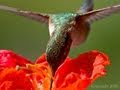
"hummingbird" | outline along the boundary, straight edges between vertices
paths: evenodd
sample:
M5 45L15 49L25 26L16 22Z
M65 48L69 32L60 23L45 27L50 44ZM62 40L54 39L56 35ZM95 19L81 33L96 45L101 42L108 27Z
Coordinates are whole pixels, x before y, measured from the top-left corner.
M0 10L1 10L13 13L17 15L26 17L27 18L32 19L41 23L48 25L49 30L50 38L46 47L46 59L50 66L52 71L52 75L54 76L55 72L57 69L64 61L68 55L71 47L77 46L81 44L86 40L88 35L90 31L90 27L93 22L99 20L100 20L115 13L116 13L120 12L120 4L104 8L95 10L93 10L94 6L94 1L92 0L84 0L83 4L78 10L74 12L64 13L57 13L53 14L49 13L43 13L28 11L23 10L7 6L3 5L0 5Z

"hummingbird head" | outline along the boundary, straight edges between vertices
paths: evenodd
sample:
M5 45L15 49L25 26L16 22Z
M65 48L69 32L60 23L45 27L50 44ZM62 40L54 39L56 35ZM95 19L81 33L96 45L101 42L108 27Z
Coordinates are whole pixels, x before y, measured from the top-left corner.
M62 32L68 32L72 40L72 46L75 46L80 44L84 41L85 41L88 34L90 27L89 29L90 25L82 18L81 19L81 15L76 13L62 13L60 14L55 14L50 16L49 23L49 32L51 37L52 37L54 33L60 32L60 30L65 30Z

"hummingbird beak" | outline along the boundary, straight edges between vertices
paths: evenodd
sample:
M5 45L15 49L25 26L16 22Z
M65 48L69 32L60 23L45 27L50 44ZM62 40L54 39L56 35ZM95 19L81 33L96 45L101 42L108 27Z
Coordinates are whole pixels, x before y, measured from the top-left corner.
M114 6L113 6L101 9L95 10L85 13L82 15L80 15L80 19L81 18L90 24L95 21L98 20L100 20L115 13L116 13L120 12L120 5L116 5Z
M36 21L38 21L42 23L47 23L48 24L49 19L49 15L47 14L40 13L28 11L21 10L11 7L6 6L4 5L0 5L0 10L9 12L17 14L17 15L26 17L30 19L32 19Z

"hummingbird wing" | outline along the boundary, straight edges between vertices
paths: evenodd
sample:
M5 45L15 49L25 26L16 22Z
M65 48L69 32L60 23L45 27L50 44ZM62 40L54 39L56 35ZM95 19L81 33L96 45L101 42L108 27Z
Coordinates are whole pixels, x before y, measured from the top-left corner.
M93 0L84 0L84 2L82 6L78 12L79 13L85 13L93 10L94 4L93 5Z
M4 5L0 5L0 10L9 12L17 14L17 15L26 17L34 20L37 21L44 23L48 23L49 19L49 15L47 14L40 13L28 11L21 10L11 7L6 6Z
M80 16L82 19L83 20L88 21L86 22L91 23L97 20L99 20L111 15L112 14L119 12L120 12L120 5L117 5L113 6L105 8L92 11L86 13Z

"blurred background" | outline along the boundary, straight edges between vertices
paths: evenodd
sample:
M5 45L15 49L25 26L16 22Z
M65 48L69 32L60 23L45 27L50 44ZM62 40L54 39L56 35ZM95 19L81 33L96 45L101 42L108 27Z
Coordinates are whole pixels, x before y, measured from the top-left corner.
M106 76L101 78L96 81L90 86L88 90L120 90L120 72L119 68L120 60L120 12L119 14L115 14L102 20L98 21L93 24L92 23L91 31L87 40L85 43L78 47L71 49L70 54L71 57L76 57L77 55L86 51L97 49L109 55L112 65L107 67L107 72L108 72ZM23 17L17 16L13 14L1 11L0 12L0 49L8 49L20 54L25 57L33 61L39 56L43 53L45 52L46 45L49 39L48 27L46 25L27 19ZM46 13L52 13L69 12L73 12L79 9L80 5L81 5L83 0L56 0L0 0L0 4L6 5L18 8L20 9L34 11ZM99 8L103 8L109 6L115 5L116 4L120 4L120 0L94 0L95 5L95 9Z

